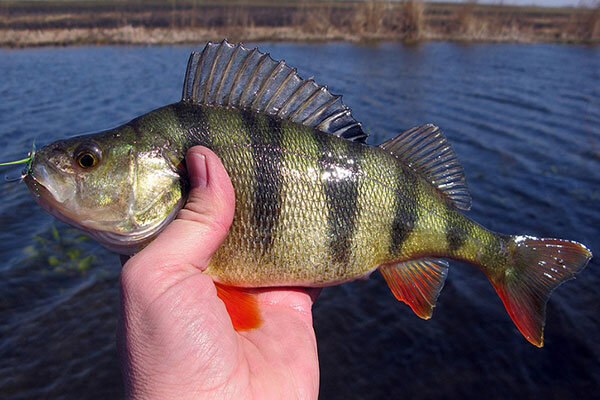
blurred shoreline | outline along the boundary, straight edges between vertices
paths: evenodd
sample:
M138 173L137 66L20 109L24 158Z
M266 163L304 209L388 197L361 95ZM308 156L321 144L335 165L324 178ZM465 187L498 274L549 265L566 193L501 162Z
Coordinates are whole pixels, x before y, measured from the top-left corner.
M475 0L464 3L425 3L414 0L399 2L382 1L332 2L288 1L258 1L250 4L232 1L173 0L166 2L139 0L76 1L65 0L61 1L0 1L0 47L17 47L117 44L185 44L227 38L232 41L348 41L352 42L387 41L415 42L433 40L476 42L515 42L522 43L543 42L600 44L600 5L594 9L524 7L477 4Z

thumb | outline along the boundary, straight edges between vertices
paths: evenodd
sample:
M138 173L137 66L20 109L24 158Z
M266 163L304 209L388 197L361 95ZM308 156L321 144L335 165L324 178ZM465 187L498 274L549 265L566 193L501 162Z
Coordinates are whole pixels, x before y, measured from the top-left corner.
M226 171L218 157L206 147L197 146L191 148L186 155L186 164L191 187L186 205L179 213L177 217L151 245L164 249L169 249L167 253L173 261L191 263L204 271L211 257L226 237L234 215L235 199L233 187Z
M186 164L191 187L186 205L179 213L177 217L147 248L151 253L158 252L172 263L189 263L204 271L213 254L218 248L226 236L233 218L235 202L235 197L232 184L222 164L216 155L208 148L197 146L191 148L186 155Z
M129 269L137 269L133 265L143 267L143 276L156 281L170 280L182 271L182 266L196 271L205 270L211 257L226 237L234 215L235 199L233 187L225 169L216 155L206 147L197 146L189 149L186 155L186 164L191 187L186 205L158 237L145 248L129 260L124 267L124 274Z

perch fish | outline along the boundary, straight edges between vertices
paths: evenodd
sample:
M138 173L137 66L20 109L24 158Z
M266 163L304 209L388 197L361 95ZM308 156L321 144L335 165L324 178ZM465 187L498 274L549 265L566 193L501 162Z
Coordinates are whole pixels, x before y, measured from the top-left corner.
M54 142L34 154L24 174L25 182L40 205L57 218L88 233L105 247L122 254L132 254L151 241L176 215L187 199L188 183L183 163L187 149L195 145L207 146L219 156L231 179L236 195L235 217L228 235L205 270L222 289L285 286L325 287L366 277L378 269L396 298L408 304L419 317L429 319L447 275L448 264L443 258L473 263L488 277L520 332L534 345L542 346L546 303L552 290L585 268L592 255L586 247L573 241L494 233L469 219L462 212L472 205L462 166L440 129L432 124L414 127L375 147L365 144L366 134L341 99L310 79L302 79L293 68L256 50L224 42L207 44L202 53L193 53L188 62L181 101L155 110L114 129ZM260 323L258 317L233 321L237 329L250 329Z

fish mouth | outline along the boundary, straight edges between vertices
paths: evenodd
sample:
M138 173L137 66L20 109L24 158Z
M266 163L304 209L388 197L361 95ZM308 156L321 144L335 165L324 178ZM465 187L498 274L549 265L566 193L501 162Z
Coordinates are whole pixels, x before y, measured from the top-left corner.
M59 201L56 196L57 192L49 189L49 185L43 183L48 181L48 175L45 167L34 170L33 165L33 158L23 172L23 180L29 189L37 203L41 207L50 214L61 221L79 228L84 228L73 219L69 214L68 208L64 206L64 201ZM39 178L41 174L43 178Z
M59 220L82 231L108 249L119 254L131 255L138 251L146 245L172 221L176 217L176 212L171 215L158 225L142 231L127 233L119 233L106 230L100 230L88 227L79 222L73 217L70 216L69 209L55 199L50 191L31 174L25 176L24 180L34 197L37 203L48 213ZM176 207L174 211L178 211L180 207Z
M52 216L61 221L87 233L91 233L90 229L79 223L66 203L70 199L74 196L75 188L71 186L72 190L60 192L52 188L58 186L55 179L52 179L49 170L56 175L59 171L48 163L38 161L32 153L32 158L24 170L22 175L22 179L30 191L38 205Z
M64 204L74 197L75 193L75 185L63 178L61 184L53 177L61 176L61 172L54 166L50 163L39 162L34 164L34 157L33 157L26 168L23 173L25 182L37 199L42 198L53 202L57 205ZM63 190L58 190L59 187L63 187Z
M59 181L51 176L58 176L59 172L51 163L47 163L40 160L34 164L33 159L23 173L23 179L38 204L48 213L59 220L82 231L108 249L119 254L131 255L138 251L151 241L174 219L186 200L183 196L167 217L157 224L129 232L120 232L110 229L110 225L100 227L92 220L80 221L81 215L77 215L75 207L69 205L69 201L75 197L76 185L64 179ZM61 182L68 189L57 190ZM114 224L118 225L119 221Z

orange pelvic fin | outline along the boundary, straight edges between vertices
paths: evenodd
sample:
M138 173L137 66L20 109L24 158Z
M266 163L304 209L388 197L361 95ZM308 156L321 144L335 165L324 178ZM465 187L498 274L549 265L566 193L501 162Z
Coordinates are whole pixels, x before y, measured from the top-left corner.
M399 300L409 305L418 316L424 319L430 319L438 296L444 284L448 270L448 264L442 260L424 258L396 264L388 264L382 265L379 269L395 297Z
M543 347L543 333L546 304L552 291L563 282L572 278L585 267L592 256L591 252L584 246L576 242L557 239L547 239L524 236L514 236L509 238L512 252L511 261L500 274L492 274L488 276L511 318L519 330L528 341L538 347Z
M232 322L233 326L236 331L245 331L257 328L261 325L261 320L256 296L246 289L223 285L216 282L217 295L224 303Z

